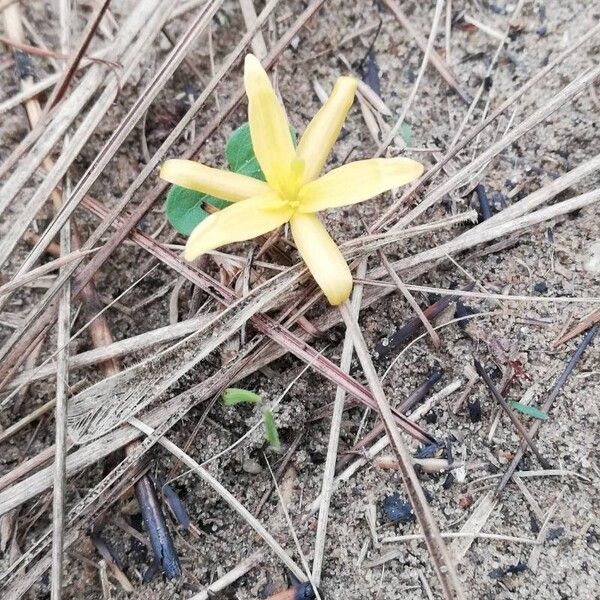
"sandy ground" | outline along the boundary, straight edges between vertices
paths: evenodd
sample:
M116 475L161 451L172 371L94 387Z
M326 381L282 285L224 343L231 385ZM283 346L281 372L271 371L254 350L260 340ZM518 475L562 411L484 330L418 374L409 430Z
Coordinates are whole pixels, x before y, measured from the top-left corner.
M503 472L518 445L517 433L505 417L489 437L498 409L481 382L474 386L460 409L452 408L466 384L465 366L474 354L487 364L496 382L509 360L519 362L525 374L514 382L508 397L517 401L532 386L534 403L542 403L581 338L552 350L551 343L570 320L591 311L589 305L470 300L465 304L481 313L464 330L453 323L441 329L442 347L437 350L425 339L411 346L389 370L383 384L392 404L401 403L436 367L444 373L432 393L458 379L462 390L435 404L423 424L437 439L450 442L454 459L472 465L462 480L446 486L447 474L421 475L441 531L457 531L498 479L488 477ZM554 506L537 566L531 563L531 544L484 539L474 542L458 567L469 598L594 598L600 585L600 543L598 523L599 340L595 341L579 363L538 438L540 451L556 467L572 475L522 478L535 506L514 483L505 490L482 531L535 540L550 509ZM336 491L332 501L322 584L324 598L427 599L424 580L439 594L423 543L373 545L366 514L374 510L378 538L417 532L416 524L392 524L382 511L383 500L392 493L403 495L399 474L369 464ZM292 122L300 132L320 105L311 85L315 77L327 91L345 70L341 55L357 68L373 40L374 29L339 47L346 35L384 19L373 47L384 101L399 114L418 72L422 56L401 26L377 3L330 0L282 57L274 75ZM600 277L582 266L600 232L598 208L591 208L530 231L503 250L487 254L473 252L457 257L459 265L489 292L534 296L600 296ZM179 532L174 536L184 569L182 580L165 583L158 576L146 585L139 580L151 561L145 546L112 526L110 516L96 530L114 546L136 588L132 598L187 598L264 545L195 475L178 470L173 486L184 501L200 536ZM481 180L491 197L503 197L510 204L599 152L598 101L585 92L517 142L490 165ZM308 422L312 413L334 399L334 385L306 372L289 390L276 414L284 451L299 434L303 435L280 484L302 552L310 564L317 520L306 509L319 492L329 433L329 421ZM490 78L490 87L470 121L479 122L486 101L492 109L600 18L599 8L586 1L526 2L518 25ZM465 12L498 31L505 30L508 4L453 2L449 60L468 92L476 93L499 40L460 19ZM430 165L438 155L422 148L446 149L467 108L430 67L408 116L414 149L405 153ZM272 482L267 463L275 470L283 456L265 448L260 431L208 467L251 511ZM197 94L210 77L207 39L201 39L190 58L206 79L199 82L184 64L146 116L146 138L152 154L186 108L185 93ZM115 337L121 339L169 323L169 290L141 310L138 304L174 280L174 274L160 266L120 301L128 310L109 311ZM225 409L217 402L188 452L201 463L225 449L260 419L258 409ZM139 127L91 191L108 204L115 200L144 164ZM515 123L598 59L597 41L568 59L515 106ZM149 267L148 258L128 243L115 252L96 281L105 299L115 298ZM261 564L216 598L259 599L284 587L285 570L267 550ZM414 315L399 293L362 312L360 323L371 348ZM356 208L331 211L325 221L339 241L360 235L392 199L386 196ZM78 159L72 176L77 179L152 72L141 69ZM330 160L337 165L352 151L352 159L371 157L377 148L356 105ZM4 445L0 462L3 474L52 443L53 426L45 420L31 444L33 426ZM303 367L293 358L273 363L268 372L248 378L242 385L273 402ZM236 2L227 2L213 25L213 40L218 63L234 45L244 27ZM102 598L97 572L70 554L64 598ZM294 542L275 493L258 515L278 541L295 555ZM222 147L229 132L245 120L243 108L230 117L202 150L201 161L223 166ZM20 108L1 118L2 156L26 134L27 122ZM418 283L443 288L467 283L467 276L449 262L419 278ZM389 249L389 258L407 255L462 232L464 225ZM25 9L51 47L57 44L51 5ZM349 448L356 439L365 411L355 407L344 414L340 451ZM455 194L425 216L431 220L478 205L471 195ZM267 32L268 43L282 33L302 7L283 1ZM69 481L70 504L101 478L104 466L99 464ZM428 3L403 3L414 25L427 36L434 10ZM343 329L338 327L313 344L336 363L340 358ZM20 408L21 416L52 397L53 387L36 383ZM172 431L171 439L184 446L204 408L200 406ZM492 127L448 169L453 172L491 144L495 133ZM5 311L23 315L42 292L34 289L15 296ZM151 453L151 471L163 476L172 471L172 458L160 449ZM24 551L50 522L44 515L27 532L19 531L18 546ZM141 223L146 232L155 231L164 221L161 205ZM29 520L51 496L44 495L22 507L23 518ZM184 378L178 390L200 380L212 369L201 366ZM1 72L3 97L17 90L11 70ZM186 318L191 289L186 283L180 292L179 319ZM239 81L239 71L218 90L221 103ZM596 176L564 194L567 198L599 184ZM165 42L145 65L154 68L169 48ZM48 578L34 588L34 598L48 598ZM217 112L211 102L196 124L199 128ZM78 372L72 384L87 376L90 382L100 378L98 371ZM520 467L528 471L540 469L534 457L528 455ZM76 552L99 561L93 547L82 544ZM481 419L473 421L468 405L481 404ZM384 564L370 566L392 549L400 551ZM436 48L445 55L444 31L439 32ZM85 337L72 350L78 352L90 348ZM361 431L369 431L376 419L369 414ZM184 21L167 26L174 35L184 27ZM95 223L81 212L84 232ZM17 415L3 414L2 425L7 427ZM35 59L40 78L48 63ZM419 304L428 305L432 298L417 293ZM31 181L22 196L31 194L38 181ZM454 303L442 318L450 321L456 307ZM115 585L113 599L127 596ZM390 361L377 362L382 376ZM49 212L39 215L40 226L48 220ZM357 362L351 373L362 381ZM171 235L168 226L159 236L165 240ZM499 132L509 124L501 118ZM312 314L327 310L320 304Z

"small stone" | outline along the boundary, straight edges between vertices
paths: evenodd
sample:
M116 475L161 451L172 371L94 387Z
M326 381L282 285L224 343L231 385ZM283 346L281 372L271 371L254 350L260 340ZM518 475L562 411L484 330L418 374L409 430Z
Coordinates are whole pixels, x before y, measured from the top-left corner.
M469 494L464 494L459 497L459 502L458 500L459 505L462 510L465 510L470 507L473 503L473 497Z
M546 283L544 282L539 282L534 285L534 291L537 293L541 293L539 294L545 293L548 291L548 287Z
M479 422L481 419L482 413L481 409L481 405L479 399L475 399L477 400L468 403L469 419L470 417L471 422Z
M384 498L383 507L383 511L387 518L392 522L408 523L414 520L414 514L411 505L402 499L399 494L393 494Z
M242 467L244 471L250 474L254 474L255 475L261 473L263 469L259 462L253 459L245 458L242 464Z

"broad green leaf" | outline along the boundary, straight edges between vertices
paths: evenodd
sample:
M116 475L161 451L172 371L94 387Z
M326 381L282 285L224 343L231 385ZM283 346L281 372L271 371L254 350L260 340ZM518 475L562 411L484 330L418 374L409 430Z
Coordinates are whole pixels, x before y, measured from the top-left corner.
M267 441L271 447L275 450L279 450L280 446L280 442L278 433L273 414L271 410L266 408L263 412L263 420L265 431L265 436Z
M532 406L526 405L516 401L510 401L511 407L527 415L537 419L544 420L548 420L548 415L544 412L537 408Z
M168 193L165 209L166 215L169 222L178 232L184 235L189 236L195 227L206 218L209 214L201 207L203 203L211 204L217 208L222 209L229 205L229 202L192 190L175 185L172 185Z
M262 398L258 395L248 390L237 388L227 388L222 395L224 404L227 406L233 406L242 403L258 404Z

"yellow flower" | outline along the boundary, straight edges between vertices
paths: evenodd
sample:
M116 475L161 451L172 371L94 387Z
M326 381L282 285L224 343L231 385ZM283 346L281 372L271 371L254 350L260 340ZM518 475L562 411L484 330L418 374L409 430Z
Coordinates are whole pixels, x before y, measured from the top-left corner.
M254 153L266 178L265 182L240 174L219 170L189 160L167 160L161 168L160 176L169 182L232 202L231 206L209 216L194 229L187 242L184 255L187 260L192 260L204 253L229 243L247 240L266 233L288 222L296 245L309 270L331 304L337 305L348 299L352 288L352 277L348 266L339 249L316 215L318 211L357 203L371 198L387 190L406 184L420 176L423 170L421 163L405 158L362 160L339 167L319 176L329 153L339 134L348 111L354 100L356 81L350 77L341 77L337 81L330 97L308 125L296 149L291 138L286 114L277 97L266 73L255 56L247 55L245 62L244 82L249 103L248 117Z

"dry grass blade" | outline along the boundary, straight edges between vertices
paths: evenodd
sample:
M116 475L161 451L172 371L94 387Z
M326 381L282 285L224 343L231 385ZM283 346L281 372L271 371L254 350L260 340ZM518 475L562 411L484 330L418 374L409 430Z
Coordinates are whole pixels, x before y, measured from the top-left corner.
M75 250L54 260L46 263L0 286L0 296L6 294L13 292L21 287L33 282L41 277L59 269L72 262L79 260L88 255L95 252L94 248L85 251L79 250Z
M443 4L443 0L437 0L436 4L429 37L424 52L424 56L416 79L409 96L404 105L401 113L396 122L376 152L376 156L381 156L401 129L407 114L416 96L421 81L429 62L439 65L433 56L435 53L433 49L435 40L438 30ZM410 23L393 0L386 3L396 15L399 21L410 30Z
M457 172L443 184L439 186L420 203L399 220L392 228L399 229L405 227L430 207L457 188L467 183L472 175L476 173L502 151L507 148L527 132L537 125L587 87L600 75L600 65L597 65L572 81L563 89L527 117L512 130L482 153L477 158Z
M78 49L73 55L65 68L63 76L52 92L45 105L44 112L46 113L56 104L60 101L68 87L70 82L76 71L81 60L84 56L87 49L100 22L110 3L110 0L103 0L96 8L95 12L90 19L85 29L82 34L82 39Z
M398 21L408 32L423 52L426 52L427 42L423 36L414 28L409 19L405 14L396 0L383 0ZM470 96L463 88L441 57L433 50L430 59L432 63L444 79L459 95L466 103L470 103Z
M331 419L330 433L325 464L322 481L321 496L317 525L312 572L312 577L316 585L320 584L325 545L330 500L334 489L334 481L337 452L346 392L343 388L338 387L335 396L333 412ZM340 367L345 373L349 373L354 349L353 338L347 331L343 345ZM358 284L354 287L351 301L352 311L356 319L360 311L362 296L363 286ZM357 272L360 277L365 275L367 264L365 258L359 266Z
M430 180L448 164L451 159L464 149L468 147L477 136L528 91L550 74L558 65L588 41L595 38L600 31L600 23L585 34L574 41L572 45L562 52L509 97L496 109L478 125L473 128L468 134L464 136L463 140L446 153L442 159L433 167L427 171L421 179L404 193L398 201L394 202L374 224L374 229L379 229L389 222L392 217L397 213L399 207L409 199L426 181Z
M206 323L204 327L176 344L138 364L107 379L101 381L75 396L69 404L69 432L74 442L83 443L100 436L137 414L146 406L158 398L172 385L237 331L254 315L266 307L297 280L300 269L294 269L273 278L255 289L247 296L233 304L214 321Z
M358 357L372 392L375 398L391 445L398 462L405 488L418 522L424 535L427 547L445 598L449 600L456 598L463 598L462 588L454 565L451 561L440 533L431 513L428 503L413 466L411 456L403 441L395 424L391 410L358 325L352 314L350 305L346 302L340 306L340 311L345 322L347 328L351 333Z
M249 32L227 60L220 71L211 80L197 100L128 189L116 207L102 216L103 222L87 240L85 247L92 247L118 216L130 203L133 195L154 170L170 146L184 130L213 91L221 78L239 56L252 37ZM75 285L74 294L77 295L92 279L97 269L105 262L112 251L126 236L128 232L167 188L166 182L160 182L133 214L125 227L118 228L100 252L99 260L89 264L79 278L80 285ZM0 351L0 355L4 356L23 335L29 336L19 348L30 349L30 340L37 337L42 329L49 326L53 319L52 315L47 312L44 320L39 317L47 307L65 279L61 277L29 316L28 323L7 342ZM274 61L292 39L294 35L322 4L325 0L316 0L302 14L283 37L278 45L270 54L270 60ZM199 149L225 116L231 112L244 95L241 89L218 118L206 128L186 157L190 157ZM257 21L257 27L261 25L280 0L270 0ZM88 182L84 187L80 198L77 194L77 188L69 198L73 209L82 198L92 182ZM0 367L0 371L4 370L4 376L16 367L11 361L7 361ZM109 153L107 149L110 139L104 147L104 153L108 155L116 150L115 146ZM76 263L65 276L71 276L77 265ZM128 127L126 118L121 124L121 129ZM20 352L13 352L18 361ZM95 169L94 178L98 176L99 170ZM91 166L86 173L89 177ZM80 185L86 180L84 175ZM37 331L33 331L33 323Z
M454 254L503 236L521 230L557 217L592 205L600 201L600 189L596 189L545 208L536 211L528 215L479 231L467 232L452 240L429 250L424 251L407 258L400 259L391 264L396 272L414 267L420 264L444 258L448 255ZM374 270L369 275L376 278L383 277L388 272L382 267Z
M94 106L94 113L101 116L112 103L117 92L117 84L112 79L112 72L104 66L95 64L87 72L77 87L54 112L51 119L42 119L29 136L38 141L24 160L20 162L19 167L6 181L1 190L0 197L0 213L3 213L52 149L56 145L99 87L106 81L105 90ZM152 39L150 27L154 26L162 3L157 0L142 2L122 24L112 47L111 62L122 62L125 67L134 65L141 59L143 46ZM54 189L62 176L49 188ZM11 244L6 243L2 247L10 248ZM34 205L31 200L26 206ZM2 255L2 260L7 259L6 255ZM37 213L31 213L31 219ZM92 112L86 117L88 121Z
M57 233L138 122L184 58L187 52L198 36L208 25L214 15L222 4L223 0L212 0L198 14L154 75L100 151L50 225L44 232L18 271L28 270L42 253L49 242ZM29 223L33 215L37 213L51 189L57 186L66 169L76 157L87 140L102 118L104 111L113 102L116 91L114 85L108 86L102 96L94 106L74 136L77 142L70 145L67 152L62 153L51 172L29 202L23 217L14 224L14 233L0 245L0 249L10 253L14 245ZM129 76L141 58L144 48L148 46L152 39L150 33L160 31L168 13L159 10L150 23L152 30L144 32L146 36L135 42L128 51L128 55L135 56L137 60L132 59L123 74L123 78ZM85 247L91 243L89 239Z

